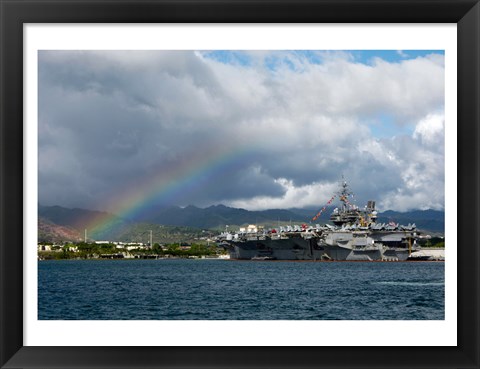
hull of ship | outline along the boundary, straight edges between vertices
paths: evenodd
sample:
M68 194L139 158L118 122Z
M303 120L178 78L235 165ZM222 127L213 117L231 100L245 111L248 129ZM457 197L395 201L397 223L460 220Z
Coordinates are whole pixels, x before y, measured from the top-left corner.
M337 246L326 246L325 249L325 253L331 261L378 261L383 259L383 254L381 248L367 248L347 249L343 247Z
M343 261L406 261L409 256L409 248L401 247L403 235L390 233L389 235L383 234L382 239L393 246L388 246L378 242L370 234L349 232L330 232L321 240L315 237L305 238L300 236L294 237L273 239L269 238L243 241L230 241L227 247L231 259L248 260L320 260Z
M326 255L332 260L343 261L373 261L382 260L383 256L383 244L376 244L370 236L368 232L361 231L357 232L339 230L337 231L327 232L324 237L319 243L324 247Z
M316 238L306 239L299 237L298 238L278 239L251 240L240 242L230 242L228 249L231 259L248 260L309 260L319 260L324 252L322 248L318 244Z
M384 252L384 259L388 261L405 261L409 258L410 254L409 250L405 248L387 248ZM417 251L420 249L412 249L412 253L413 251Z
M329 245L318 243L318 239L304 239L300 238L294 238L273 240L269 239L263 240L252 240L241 242L230 242L228 249L231 259L246 260L319 260L344 261L361 261L382 260L382 247L361 247L357 246L353 248L351 242L344 245Z
M409 258L410 254L409 250L404 248L393 248L385 247L381 244L375 244L374 246L368 247L364 247L348 248L336 245L328 246L324 246L324 250L323 259L328 259L336 261L405 261ZM415 249L411 251L416 251L419 249Z
M263 242L271 247L270 249L258 249L257 242L249 241L238 243L234 243L229 246L230 259L245 260L314 260L318 261L322 260L327 261L377 261L383 259L382 249L350 249L338 246L321 246L308 244L300 248L297 241L294 245L295 247L285 247L286 245L293 246L289 239L276 242ZM282 247L276 247L275 243L283 243Z

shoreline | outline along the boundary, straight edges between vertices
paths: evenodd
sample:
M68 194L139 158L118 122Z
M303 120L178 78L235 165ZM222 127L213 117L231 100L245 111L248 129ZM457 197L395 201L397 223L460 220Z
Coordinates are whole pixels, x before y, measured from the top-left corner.
M168 257L166 258L80 258L58 259L44 259L38 258L37 261L79 261L92 260L97 261L120 260L128 261L129 260L220 260L236 262L264 262L268 263L277 262L297 262L320 263L391 263L441 263L446 261L444 260L394 260L396 261L390 260L261 260L241 259L219 258L190 258Z

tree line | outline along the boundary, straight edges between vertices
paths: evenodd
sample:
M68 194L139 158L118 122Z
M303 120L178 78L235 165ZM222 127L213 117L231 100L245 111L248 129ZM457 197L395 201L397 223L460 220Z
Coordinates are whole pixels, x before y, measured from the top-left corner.
M39 258L44 259L78 259L101 258L102 256L119 254L133 256L151 256L155 255L161 257L182 257L186 258L190 257L213 256L223 253L223 250L218 248L215 244L209 245L194 243L190 244L182 243L177 243L162 245L155 243L152 247L146 246L139 246L134 249L135 245L129 245L130 250L125 246L118 248L116 244L110 243L103 243L101 244L80 242L78 243L67 243L63 246L55 245L51 245L51 251L38 251Z

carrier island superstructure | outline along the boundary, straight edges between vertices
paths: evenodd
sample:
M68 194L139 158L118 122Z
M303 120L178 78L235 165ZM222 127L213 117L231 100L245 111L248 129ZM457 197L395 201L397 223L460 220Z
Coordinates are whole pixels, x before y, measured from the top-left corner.
M351 194L347 182L343 180L339 192L330 199L328 205L337 197L340 203L339 207L335 208L330 217L331 224L326 224L322 226L318 224L313 225L303 224L299 226L280 226L276 228L268 229L251 225L235 233L223 232L220 238L221 245L228 250L232 259L265 260L306 260L371 261L379 260L398 261L406 260L413 251L419 250L416 242L418 234L415 224L402 225L391 222L387 224L377 222L377 212L375 208L375 201L368 201L366 206L362 209L350 203L349 198ZM315 221L327 207L326 205L311 221Z

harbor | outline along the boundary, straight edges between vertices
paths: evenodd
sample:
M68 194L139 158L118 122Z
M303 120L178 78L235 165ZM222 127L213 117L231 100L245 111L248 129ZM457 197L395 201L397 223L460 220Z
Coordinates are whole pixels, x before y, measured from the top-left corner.
M257 320L401 320L424 319L429 320L444 319L444 262L356 262L268 261L193 259L134 260L100 260L55 260L39 263L38 319L43 320L57 319L80 320Z
M231 259L237 259L261 261L274 260L353 261L441 261L445 259L444 250L423 249L416 243L422 236L422 232L413 224L402 225L393 221L382 223L377 221L378 214L375 201L368 201L363 209L351 202L353 195L347 182L342 178L340 189L312 219L310 224L306 224L266 229L252 224L235 232L224 231L218 238L219 244L229 252ZM330 224L313 224L334 200L338 198L340 205L334 208L330 217Z

